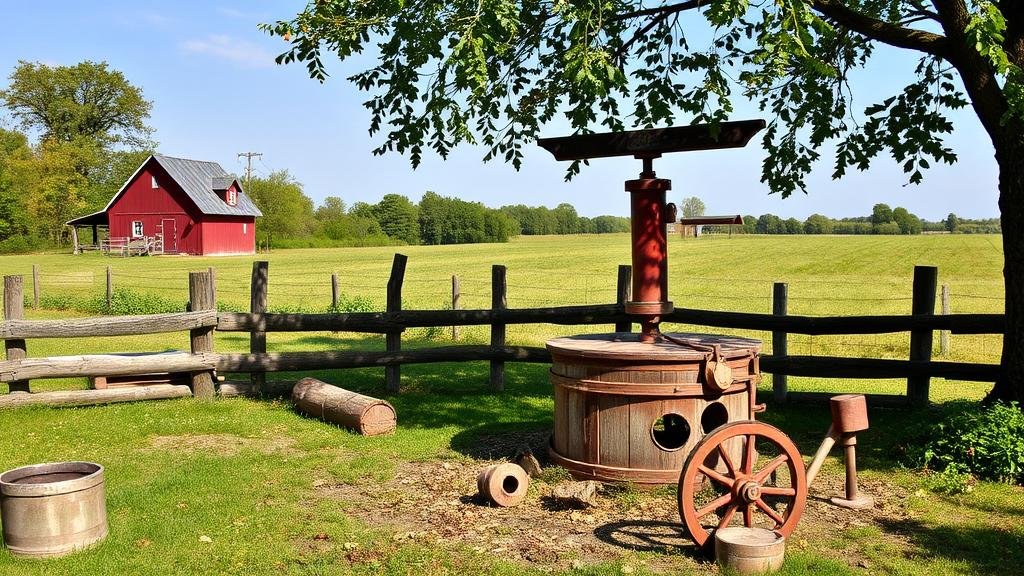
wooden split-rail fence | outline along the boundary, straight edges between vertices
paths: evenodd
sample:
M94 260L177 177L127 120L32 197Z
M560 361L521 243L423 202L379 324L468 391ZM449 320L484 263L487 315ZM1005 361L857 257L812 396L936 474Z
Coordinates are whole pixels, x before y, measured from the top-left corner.
M221 393L270 394L265 373L384 366L387 391L398 394L401 365L414 363L490 361L490 385L494 391L503 391L505 362L549 363L551 357L544 348L506 345L505 330L510 324L614 325L616 331L630 331L633 322L623 309L630 290L630 266L620 266L617 281L617 302L611 304L512 309L507 307L506 267L498 265L492 267L492 304L490 309L458 309L458 283L453 279L453 310L402 310L402 291L407 257L396 253L387 285L386 309L382 312L305 314L267 313L268 262L253 262L249 313L216 311L214 270L189 273L189 310L179 313L52 320L24 320L23 277L4 276L4 320L0 327L0 338L5 342L6 360L0 362L0 381L8 384L10 392L30 392L30 380L45 378L103 377L165 373L191 373L191 393L198 398L212 398L216 394L214 373L250 373L250 384L221 386ZM935 314L938 269L919 265L914 271L912 314L838 317L796 316L787 315L787 284L775 283L772 314L680 309L663 317L663 322L772 332L772 354L760 357L761 371L773 374L774 398L778 401L828 398L824 393L787 391L787 376L872 379L879 378L907 378L906 395L868 395L872 403L927 405L931 377L975 381L996 381L1000 365L931 360L934 331L947 331L957 334L1002 334L1004 321L1002 314ZM88 355L35 358L27 357L26 340L38 338L70 338L153 334L188 331L192 348L187 352ZM856 335L910 332L910 352L907 360L797 355L787 355L787 335ZM267 332L304 332L323 331L385 334L385 351L321 351L267 352ZM490 325L490 345L455 345L403 351L402 334L407 328L469 326ZM215 331L250 333L249 353L215 352L213 336ZM61 392L69 404L89 403L92 394L122 395L126 400L146 397L146 390ZM0 406L30 403L25 394L0 395ZM186 395L190 391L183 386L168 389L167 395Z

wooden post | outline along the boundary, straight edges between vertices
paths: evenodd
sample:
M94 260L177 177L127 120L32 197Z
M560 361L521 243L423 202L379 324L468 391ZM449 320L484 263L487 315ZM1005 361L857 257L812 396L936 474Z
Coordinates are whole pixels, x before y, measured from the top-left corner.
M507 309L506 267L501 265L492 265L492 310ZM504 361L492 361L490 363L490 386L493 391L500 392L504 390ZM506 341L506 325L496 323L491 325L491 347L498 347L504 346Z
M616 300L617 304L624 306L631 296L631 265L619 265L617 283L617 295ZM630 332L632 328L632 322L629 320L623 320L615 323L615 332Z
M788 283L775 282L773 286L773 315L785 317L788 313ZM776 357L784 357L788 355L788 333L783 331L772 331L772 354ZM773 397L776 402L785 402L788 394L788 377L783 374L773 374Z
M77 227L73 226L71 232L73 244L73 254L79 254L80 252L79 244Z
M912 300L912 314L916 315L929 314L934 314L937 284L937 268L932 266L915 266L914 270ZM928 330L911 331L909 361L917 361L926 362L931 361L933 341L933 332ZM909 402L913 405L919 407L927 405L929 397L930 376L913 376L908 378L907 385L907 394Z
M250 310L253 314L266 312L268 299L268 261L253 261L250 290ZM255 354L266 353L266 345L265 320L259 322L258 327L250 332L250 353ZM266 372L250 372L250 380L256 393L262 397L266 391Z
M941 287L941 313L948 316L951 312L950 305L950 292L948 284L943 284ZM942 330L940 333L940 354L944 356L948 355L950 347L950 330Z
M339 304L339 282L337 273L332 273L331 280L331 311L337 313Z
M192 311L207 310L215 309L212 279L209 272L189 272L189 297ZM203 353L213 353L213 327L204 327L190 330L191 350L192 354ZM207 371L192 373L192 389L194 397L198 399L212 399L215 395L212 373Z
M461 296L459 279L457 275L452 275L451 280L451 304L452 310L459 310L461 306L460 300ZM459 336L460 326L454 324L451 328L452 340L458 340Z
M5 320L20 320L24 318L24 307L23 278L19 276L4 276L4 290L3 299ZM6 360L18 360L26 358L27 354L25 339L11 339L5 341ZM28 380L9 382L9 392L30 392L30 384Z
M32 265L33 287L33 308L38 310L39 306L40 295L39 274L38 265L34 264Z
M111 312L112 304L113 290L112 271L109 265L106 268L106 311L108 314Z
M393 264L387 287L387 294L386 311L391 312L397 312L401 310L401 302L402 288L407 260L407 256L396 253L394 257ZM398 393L400 389L400 365L385 367L385 383L387 391L391 393ZM401 348L401 331L395 331L386 333L386 351L391 352L399 352Z
M214 309L216 309L217 294L216 270L212 265L209 268L208 266L208 271L210 278L211 289L213 294Z

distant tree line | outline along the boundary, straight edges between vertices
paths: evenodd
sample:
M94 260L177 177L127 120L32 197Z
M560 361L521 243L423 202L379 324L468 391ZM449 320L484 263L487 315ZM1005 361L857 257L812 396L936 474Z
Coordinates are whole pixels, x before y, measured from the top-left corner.
M773 214L751 215L744 216L742 226L736 227L733 232L752 234L829 234L862 235L878 234L891 235L909 235L929 233L996 234L1001 233L999 218L973 220L959 217L951 212L944 220L933 222L924 220L902 207L891 208L885 204L880 203L873 206L872 215L837 219L814 213L803 221L793 217L785 219ZM730 231L728 226L704 226L704 233L722 233Z
M360 246L402 244L451 244L503 242L521 234L563 234L623 232L629 230L629 218L611 216L581 217L570 204L561 204L554 209L521 205L490 208L480 203L442 196L431 190L425 193L418 204L399 194L386 194L378 203L356 202L350 206L337 196L327 197L318 208L305 193L302 186L286 171L277 171L265 177L254 177L248 186L248 192L264 215L257 222L257 242L260 246L291 247Z

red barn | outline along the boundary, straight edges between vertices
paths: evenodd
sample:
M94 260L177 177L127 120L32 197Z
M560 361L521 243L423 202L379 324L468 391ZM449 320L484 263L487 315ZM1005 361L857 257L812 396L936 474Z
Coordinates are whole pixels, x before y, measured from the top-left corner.
M114 248L125 245L154 245L157 252L202 255L255 254L255 219L262 214L243 190L238 178L226 172L218 163L178 158L156 154L148 158L126 182L103 210L68 222L74 232L75 250ZM93 228L93 245L79 244L77 232L78 228ZM97 228L109 228L109 237L106 244L100 241Z

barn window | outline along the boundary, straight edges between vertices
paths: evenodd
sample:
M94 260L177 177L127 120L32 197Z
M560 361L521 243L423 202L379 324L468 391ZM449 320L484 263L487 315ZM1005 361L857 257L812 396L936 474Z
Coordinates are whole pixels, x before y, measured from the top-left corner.
M227 190L226 199L227 204L234 206L237 201L237 191L232 189Z
M132 221L132 237L142 237L144 234L143 221Z
M247 223L243 223L243 234L247 234Z
M155 176L151 176L151 187L154 189L160 188L159 187L157 180Z

